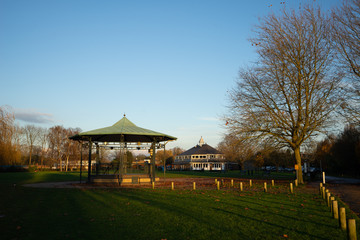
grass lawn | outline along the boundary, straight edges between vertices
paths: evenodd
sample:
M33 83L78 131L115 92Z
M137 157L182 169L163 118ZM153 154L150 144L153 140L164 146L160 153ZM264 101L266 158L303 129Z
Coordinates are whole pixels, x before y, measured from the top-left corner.
M252 175L245 171L228 171L224 172L218 171L211 172L207 171L166 171L165 175L167 179L168 178L177 178L200 177L204 177L209 178L207 177L220 178L232 178L255 179L264 179L287 180L295 180L295 174L291 172L275 172L253 171ZM163 172L158 172L156 176L163 177Z
M159 239L288 239L346 239L346 234L338 226L338 222L332 218L328 208L318 194L313 194L304 187L300 187L295 190L295 194L289 194L285 186L269 187L269 192L265 193L260 190L261 186L254 186L254 190L248 190L240 193L238 189L210 190L193 190L145 189L48 189L22 187L21 184L48 181L67 181L78 180L78 174L54 173L38 173L0 173L0 239ZM356 225L360 225L358 218Z

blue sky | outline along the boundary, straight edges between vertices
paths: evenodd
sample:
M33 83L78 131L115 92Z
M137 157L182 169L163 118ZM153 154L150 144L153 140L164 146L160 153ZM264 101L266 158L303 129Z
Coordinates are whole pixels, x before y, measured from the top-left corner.
M226 111L227 99L226 92L234 85L239 68L250 64L256 60L255 50L248 41L259 18L273 12L278 12L282 7L297 8L311 1L304 0L278 1L255 0L251 1L233 0L151 1L35 0L0 0L0 81L1 85L0 106L10 105L16 113L18 123L22 125L31 124L46 127L61 125L65 127L78 127L85 131L113 125L126 114L127 118L138 126L178 137L177 141L169 144L169 148L177 146L187 149L195 145L202 135L206 143L215 147L220 142L225 131L225 123L220 119ZM317 0L324 10L339 4L342 1L331 0Z

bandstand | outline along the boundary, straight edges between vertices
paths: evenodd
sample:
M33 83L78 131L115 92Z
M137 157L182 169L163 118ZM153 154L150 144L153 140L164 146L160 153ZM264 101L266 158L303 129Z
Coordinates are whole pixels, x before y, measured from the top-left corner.
M165 148L166 143L178 139L172 136L139 127L127 119L125 115L122 119L111 126L81 133L80 133L69 138L73 140L81 142L81 153L84 146L88 147L89 152L88 163L88 174L87 183L118 183L119 185L133 183L148 183L155 182L157 179L155 175L155 161L156 149ZM150 153L150 163L144 163L144 168L140 170L134 171L126 167L127 160L126 153L129 150L148 150ZM118 150L120 154L120 158L119 161L110 163L102 163L99 152L101 148L114 150ZM93 149L95 152L95 156L96 163L93 167L92 160ZM80 178L81 180L82 167L80 169Z

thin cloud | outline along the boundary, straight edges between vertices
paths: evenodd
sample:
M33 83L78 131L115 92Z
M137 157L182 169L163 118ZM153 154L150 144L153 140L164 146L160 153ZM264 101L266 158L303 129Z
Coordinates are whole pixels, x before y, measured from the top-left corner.
M214 117L200 117L197 119L201 120L206 121L219 121L219 119Z
M52 114L42 113L31 110L17 109L14 113L16 121L17 120L18 120L29 123L46 124L52 123L54 122Z

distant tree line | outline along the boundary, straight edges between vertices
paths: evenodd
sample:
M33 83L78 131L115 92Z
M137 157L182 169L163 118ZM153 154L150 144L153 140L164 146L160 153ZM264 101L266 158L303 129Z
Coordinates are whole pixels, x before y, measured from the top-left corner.
M21 127L15 124L15 119L14 115L9 107L3 106L0 109L0 165L31 165L46 166L48 167L56 165L62 171L68 171L70 161L79 160L80 158L80 143L69 139L69 137L80 132L80 128L65 128L62 126L54 126L49 129L32 125L28 125Z
M294 157L292 152L288 149L279 149L269 145L249 143L238 141L236 137L231 134L227 134L224 138L218 145L217 149L224 154L227 161L235 162L239 164L241 169L259 169L265 166L272 166L277 168L277 170L284 168L293 168L295 163Z
M43 168L47 169L53 167L62 171L68 171L77 166L81 158L81 142L71 140L68 138L79 133L82 129L76 128L65 128L59 125L49 128L45 128L33 125L18 126L15 122L15 117L10 107L4 106L0 106L0 166L7 166L26 165L41 169ZM120 151L110 151L100 147L101 162L119 161L120 157ZM130 151L126 151L126 166L130 168L135 159L144 160L147 156L143 154L136 156ZM170 150L166 150L166 163L171 164L175 155L180 154L183 150L179 146ZM163 164L164 158L163 150L159 149L156 156L157 164ZM88 150L83 149L82 154L85 161L88 159ZM95 160L95 153L91 156ZM82 147L88 149L86 145Z
M319 142L314 150L313 154L314 164L322 169L327 172L338 175L342 175L355 176L360 177L360 129L353 125L349 125L344 128L343 132L336 136L335 135L331 135Z
M165 154L164 156L164 151L163 149L159 149L156 153L155 159L158 164L164 165L164 161L165 161L165 165L171 165L174 161L175 156L176 156L184 152L184 149L183 149L179 147L174 147L174 148L167 150L165 150Z
M303 153L302 157L309 167L316 168L316 171L322 171L339 176L343 175L348 176L360 177L360 128L352 123L344 127L343 131L336 135L332 133L320 141L309 143L306 153ZM232 136L226 135L223 140L218 146L218 149L224 153L227 160L238 163L242 169L256 168L257 169L267 166L276 167L277 171L285 168L289 168L293 169L296 163L293 152L289 149L279 149L270 145L265 145L261 143L257 144L248 144L238 141Z

